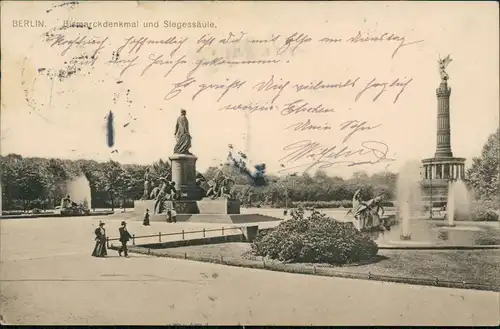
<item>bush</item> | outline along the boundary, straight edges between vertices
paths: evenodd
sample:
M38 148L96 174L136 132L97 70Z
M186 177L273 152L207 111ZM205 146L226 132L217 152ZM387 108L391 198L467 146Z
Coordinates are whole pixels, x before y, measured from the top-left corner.
M471 214L470 218L474 221L499 221L499 215L495 207L495 203L491 201L482 200L480 201L473 201L471 209Z
M304 218L304 210L300 208L292 212L292 219L283 222L273 230L260 233L252 244L252 250L256 255L287 262L300 262L342 264L365 260L373 258L378 253L378 247L374 241L354 228L353 223L343 223L318 212L313 212L308 218Z

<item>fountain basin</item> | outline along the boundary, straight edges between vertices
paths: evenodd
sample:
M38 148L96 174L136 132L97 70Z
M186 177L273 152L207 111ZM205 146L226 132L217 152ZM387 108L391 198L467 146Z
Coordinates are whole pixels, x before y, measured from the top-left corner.
M450 247L451 248L481 246L500 245L500 225L497 223L485 224L487 223L462 222L456 222L454 227L447 227L446 224L439 220L416 220L412 218L409 222L409 228L407 233L411 233L411 240L401 240L403 222L397 221L390 231L382 232L364 232L369 236L380 246L386 245L415 247L440 248Z
M467 231L483 231L485 230L479 227L469 226L456 226L456 224L452 226L439 226L433 229L444 230L450 230Z
M415 250L481 250L500 249L500 245L436 245L425 243L399 243L396 241L393 243L381 244L377 245L380 250L400 249Z

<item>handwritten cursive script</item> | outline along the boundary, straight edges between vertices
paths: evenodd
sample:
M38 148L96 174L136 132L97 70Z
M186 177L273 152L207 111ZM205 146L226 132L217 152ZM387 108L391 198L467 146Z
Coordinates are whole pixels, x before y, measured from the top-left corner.
M169 37L165 39L158 40L150 39L152 38L142 36L138 38L132 36L125 39L125 43L120 46L117 50L117 53L121 53L124 50L128 48L128 53L132 53L137 54L141 50L144 45L174 45L175 47L170 53L171 58L175 54L188 39L187 37L181 37L179 38L176 36Z
M343 142L345 142L357 132L372 130L381 126L381 124L380 124L373 126L368 126L366 121L361 122L357 120L350 120L341 124L341 131L344 130L348 130L349 134L344 138Z
M355 98L355 102L367 91L373 89L379 90L378 94L373 98L373 102L376 102L381 95L386 92L388 88L398 88L400 89L393 102L396 103L400 96L405 90L408 85L414 80L411 78L406 81L402 81L398 78L391 83L383 82L378 82L376 78L373 78L365 87L362 91L359 92Z
M315 105L311 105L303 99L293 101L289 103L285 104L283 110L281 111L281 115L286 116L292 114L306 113L313 114L331 113L336 111L333 109L324 107L323 104Z
M296 170L300 168L304 168L304 174L315 168L320 169L330 168L336 165L352 166L367 165L372 165L380 163L396 161L387 157L389 150L388 144L378 141L364 141L358 146L354 148L344 145L325 146L317 142L309 140L302 140L285 146L283 150L288 153L278 161L279 163L295 164L302 161L307 162L294 166L288 166L286 170Z
M300 131L327 131L332 129L330 125L327 122L322 125L317 125L312 123L310 119L306 120L308 121L295 123L286 127L285 130Z
M219 111L225 110L228 111L246 111L251 113L255 112L272 111L276 106L265 104L264 105L250 102L251 103L245 104L228 104L220 108Z
M50 47L62 46L64 48L60 54L61 56L65 56L67 52L75 46L80 47L92 46L97 45L97 47L91 57L96 57L97 55L104 47L105 42L108 41L108 37L101 39L97 37L79 36L73 39L67 39L65 35L61 34L51 34L46 37L46 41L50 43Z

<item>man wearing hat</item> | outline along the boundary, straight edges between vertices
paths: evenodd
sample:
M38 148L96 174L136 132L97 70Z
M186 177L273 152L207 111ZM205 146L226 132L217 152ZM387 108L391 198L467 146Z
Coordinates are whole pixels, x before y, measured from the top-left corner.
M120 249L119 250L119 256L122 256L122 252L124 253L125 257L128 257L128 253L127 244L128 242L132 237L128 231L127 230L125 221L122 221L121 224L122 225L119 229L120 237L120 239L119 239L122 245Z

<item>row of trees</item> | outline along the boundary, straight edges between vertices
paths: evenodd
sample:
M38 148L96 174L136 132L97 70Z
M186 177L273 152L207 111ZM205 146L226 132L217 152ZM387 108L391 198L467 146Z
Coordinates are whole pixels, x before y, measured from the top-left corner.
M143 177L148 166L153 182L172 171L167 161L159 160L151 166L120 164L114 161L101 163L90 160L70 160L35 158L24 158L19 155L11 154L0 158L2 176L3 208L7 210L24 210L32 208L51 208L59 203L65 192L66 182L83 174L89 182L91 191L93 208L113 207L123 203L129 207L134 200L141 198L143 191ZM266 184L255 184L253 178L238 168L227 164L217 167L210 167L203 174L207 180L213 179L220 171L235 182L233 189L234 196L241 201L244 206L269 206L279 207L298 201L340 201L350 199L356 189L363 188L366 198L384 192L392 199L395 188L396 175L392 173L382 173L369 176L362 172L357 172L349 179L345 180L340 177L331 177L322 172L318 172L314 175L265 176Z
M2 185L3 208L11 210L24 210L32 208L51 208L58 204L66 191L66 183L73 178L83 175L88 179L91 192L93 208L107 207L113 207L125 201L137 199L142 196L143 188L143 179L147 166L135 165L123 165L115 161L101 163L91 160L79 160L75 161L69 160L37 158L24 158L20 155L10 154L0 158L0 162ZM153 179L157 179L170 171L170 164L161 160L151 165L150 169Z
M148 166L154 182L171 171L169 161L159 160L151 166L122 164L112 161L101 163L90 160L70 160L35 158L24 158L19 155L11 154L0 158L3 201L3 209L15 210L44 207L50 208L58 204L64 193L64 187L67 181L76 176L85 175L90 185L93 208L114 207L124 202L128 206L132 206L132 201L141 198L143 191L143 177ZM320 171L313 175L264 175L266 184L255 184L254 179L239 168L227 164L216 167L210 167L203 174L207 180L213 179L220 170L235 182L233 189L234 195L245 206L260 206L283 207L286 203L309 202L325 203L336 201L351 200L355 189L363 189L363 198L367 199L384 192L390 200L395 197L397 174L386 172L378 173L370 176L363 172L356 172L348 179L328 175ZM488 138L484 147L481 156L473 159L473 163L466 176L467 183L478 199L499 203L500 194L499 153L499 130Z
M355 191L359 189L363 189L363 198L368 199L385 192L387 199L394 199L395 193L397 175L390 172L385 172L379 173L369 176L363 172L355 172L350 179L344 179L341 177L326 175L323 171L318 171L315 175L311 175L281 176L282 177L270 176L267 177L268 184L262 187L257 187L251 184L240 184L235 186L234 192L236 197L246 206L259 206L282 207L293 204L302 203L308 204L313 203L320 205L335 204L341 205L342 201L351 200Z

